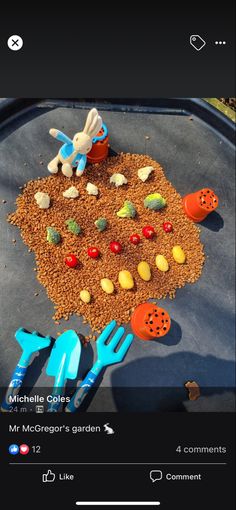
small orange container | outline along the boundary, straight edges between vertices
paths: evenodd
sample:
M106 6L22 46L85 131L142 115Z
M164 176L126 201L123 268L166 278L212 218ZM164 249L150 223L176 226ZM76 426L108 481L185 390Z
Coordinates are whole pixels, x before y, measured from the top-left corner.
M108 135L103 139L99 140L99 138L103 137L104 133L104 131L105 125L103 128L103 125L101 129L99 132L96 137L97 140L93 143L91 151L87 154L87 159L89 163L98 163L106 159L108 155L109 146L108 145L109 136Z
M183 207L186 214L191 220L197 223L203 221L208 215L210 213L217 208L218 204L218 198L215 194L214 191L209 188L205 188L194 193L186 195L183 199Z
M170 328L171 324L171 320L169 314L162 308L158 307L152 303L145 303L137 306L131 317L131 326L134 334L143 340L153 340L165 336L168 332Z

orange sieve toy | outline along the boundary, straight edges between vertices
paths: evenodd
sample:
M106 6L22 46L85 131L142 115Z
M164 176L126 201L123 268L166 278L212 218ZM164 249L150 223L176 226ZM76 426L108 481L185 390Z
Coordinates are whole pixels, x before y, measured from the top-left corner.
M218 198L215 194L214 191L209 188L205 188L194 193L186 195L183 199L183 207L186 214L191 220L198 223L204 220L207 216L210 213L216 209L218 205Z
M103 123L101 128L96 137L94 138L93 139L93 143L91 151L87 154L87 159L89 163L98 163L102 161L107 158L108 152L108 131L106 125Z
M158 307L152 303L145 303L137 306L133 313L131 317L131 326L134 333L136 335L143 340L153 340L162 337L167 334L170 328L171 324L171 320L169 314L162 308Z

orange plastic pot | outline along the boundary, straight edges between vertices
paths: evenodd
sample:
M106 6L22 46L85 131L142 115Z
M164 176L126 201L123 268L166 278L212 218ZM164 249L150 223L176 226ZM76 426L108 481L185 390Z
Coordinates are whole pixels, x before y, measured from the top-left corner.
M194 193L186 195L183 199L183 207L186 214L191 220L198 223L204 220L208 215L210 213L217 208L218 204L218 198L215 194L214 191L209 188L205 188Z
M109 146L108 145L109 136L108 135L103 139L100 140L99 138L103 137L104 133L104 128L102 127L96 137L96 141L93 143L91 151L87 154L87 159L89 163L98 163L106 159L108 155Z
M165 336L168 332L171 326L171 320L169 314L162 308L158 307L152 303L145 303L139 305L134 311L131 317L131 327L135 335L144 340L153 340Z

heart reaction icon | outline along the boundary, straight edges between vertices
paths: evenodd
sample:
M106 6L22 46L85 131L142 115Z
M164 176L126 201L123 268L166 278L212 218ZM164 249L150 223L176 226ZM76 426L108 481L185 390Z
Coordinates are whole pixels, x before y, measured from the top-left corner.
M20 445L20 454L25 455L27 455L29 452L29 446L27 444L24 444Z

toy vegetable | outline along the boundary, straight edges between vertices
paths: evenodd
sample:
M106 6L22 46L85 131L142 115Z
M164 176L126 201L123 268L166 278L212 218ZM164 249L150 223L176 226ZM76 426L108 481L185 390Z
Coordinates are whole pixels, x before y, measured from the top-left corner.
M123 207L117 212L117 216L121 218L134 218L136 214L136 210L134 206L131 201L126 200L124 203Z
M145 182L148 178L151 173L154 169L152 166L145 166L147 167L143 167L138 170L138 177L143 181L141 182Z
M70 254L65 258L65 262L67 266L71 268L75 268L78 264L78 260L76 256L74 254Z
M158 193L154 193L149 195L144 199L144 206L147 208L154 210L158 210L162 208L166 205L166 200Z
M52 244L58 244L60 241L61 237L59 233L55 228L51 227L47 227L47 241Z
M186 258L186 256L181 246L179 245L175 245L172 250L173 257L175 261L179 264L183 264L185 262Z
M134 282L133 278L131 274L128 270L123 270L119 272L118 280L121 287L124 289L128 290L133 288L134 286Z
M145 238L150 239L152 239L153 238L155 234L155 230L154 227L150 226L145 226L142 230L142 232Z
M117 187L124 185L122 184L127 184L127 179L123 174L119 173L114 173L110 178L110 183L115 185Z
M168 221L163 223L163 228L166 233L168 233L172 232L173 228L172 223Z
M95 225L100 232L104 231L106 229L107 225L107 220L104 218L99 218L95 221Z
M62 132L54 128L49 130L49 134L64 144L59 151L57 156L48 164L48 169L50 173L58 173L58 164L62 163L62 173L67 177L72 177L73 173L73 167L76 167L76 175L81 176L85 168L87 160L87 153L91 150L93 137L95 137L102 127L102 119L98 114L97 110L94 107L88 114L84 128L82 132L79 132L74 135L73 140Z
M77 189L73 186L72 186L63 192L63 196L66 198L71 198L73 199L78 197L79 195L79 193Z
M122 246L119 242L115 241L112 241L110 244L110 248L113 253L118 254L122 251Z
M97 196L99 192L98 188L97 187L97 186L92 183L89 182L86 187L86 190L90 196L91 195Z
M114 291L114 286L113 282L109 279L108 278L104 278L100 280L101 286L104 292L108 294L112 294Z
M100 254L100 250L99 252L98 248L94 247L89 247L87 252L89 257L94 258L98 258Z
M50 198L48 194L43 192L39 192L35 193L34 197L40 209L45 209L49 208L50 204Z
M150 281L151 277L151 270L149 264L145 261L141 261L138 265L137 269L140 277L145 281Z
M70 218L71 219L66 220L66 222L65 222L69 231L74 234L77 235L79 235L81 232L81 228L78 224L74 219Z
M159 254L160 255L157 255L155 260L157 268L161 271L163 272L167 272L169 269L169 265L167 260L163 255Z
M80 298L83 302L87 304L90 303L91 299L91 294L86 290L82 290L80 293Z
M132 234L130 237L130 242L135 245L139 244L140 240L141 240L139 235L137 234Z

